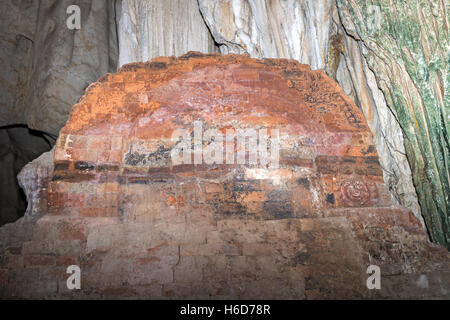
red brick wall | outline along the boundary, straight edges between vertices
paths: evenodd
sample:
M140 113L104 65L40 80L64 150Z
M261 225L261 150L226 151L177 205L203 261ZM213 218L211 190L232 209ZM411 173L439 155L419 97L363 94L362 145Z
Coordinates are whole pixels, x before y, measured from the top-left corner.
M309 67L290 60L258 60L236 55L203 55L191 53L179 58L158 58L149 63L124 66L118 73L105 76L89 88L72 113L57 142L52 180L49 185L48 214L32 224L30 239L18 238L16 247L9 245L16 226L0 231L5 254L0 266L0 280L4 284L3 297L41 297L252 298L341 298L441 296L436 283L450 286L448 255L440 249L432 251L426 241L426 235L410 212L391 203L369 130L360 111L344 94L339 86L320 71L311 71ZM272 169L256 165L221 164L215 165L173 164L169 153L176 143L169 138L176 129L193 130L193 122L202 120L203 129L215 128L223 132L231 128L278 129L280 134L280 167ZM381 292L368 291L365 285L366 269L371 264L379 264L387 277ZM82 272L82 291L68 291L65 286L65 268L70 264L80 265ZM430 276L436 284L423 292L410 279L423 273ZM440 274L432 274L432 261L444 261L445 266ZM405 253L415 257L405 262ZM398 283L405 285L398 291Z

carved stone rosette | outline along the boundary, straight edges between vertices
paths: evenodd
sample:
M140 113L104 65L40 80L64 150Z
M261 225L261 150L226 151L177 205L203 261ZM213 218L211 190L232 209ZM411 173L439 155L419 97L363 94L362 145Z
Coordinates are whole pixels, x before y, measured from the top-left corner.
M376 203L378 198L378 191L375 183L357 179L346 179L341 182L340 187L340 197L343 205L351 207L355 207L366 206L371 205Z

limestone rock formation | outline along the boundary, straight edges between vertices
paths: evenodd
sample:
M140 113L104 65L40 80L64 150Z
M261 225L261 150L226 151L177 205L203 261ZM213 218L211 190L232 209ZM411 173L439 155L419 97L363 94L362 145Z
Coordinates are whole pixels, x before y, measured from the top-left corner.
M26 165L20 172L18 176L18 181L25 193L28 204L25 214L25 216L45 214L47 211L47 205L48 185L52 178L53 174L53 167L54 149L44 153L40 156Z
M150 62L124 65L117 74L108 74L87 89L86 94L76 105L55 146L53 175L48 187L48 213L41 217L33 216L0 229L0 298L275 298L450 298L450 254L443 248L429 244L419 221L406 209L392 204L369 129L360 110L323 71L314 71L294 60L254 59L239 55L203 54L192 52L178 58L157 58ZM79 265L83 273L82 290L66 290L66 267L73 264ZM381 266L384 284L381 290L367 290L367 267L373 264ZM240 144L237 134L244 129L259 132L257 149L250 140ZM278 162L272 156L269 163L261 162L263 151L278 152ZM258 162L250 163L253 150L258 150ZM188 155L181 164L175 161L179 154ZM244 150L244 163L237 162L237 157ZM209 162L207 154L214 155L215 163ZM271 143L260 145L268 137ZM183 153L193 147L193 153Z
M204 19L208 26L215 40L219 44L221 53L249 53L252 57L261 58L285 58L296 59L301 63L308 64L314 69L324 69L326 64L332 1L328 0L304 0L300 1L292 0L282 1L246 0L242 1L230 0L220 0L216 1L204 0L199 0L199 6Z
M450 155L449 132L450 103L448 83L449 62L449 39L448 28L450 7L448 2L438 1L419 2L415 1L378 1L370 7L365 1L343 1L337 0L340 17L347 33L362 42L362 52L369 68L374 71L378 85L402 129L407 154L423 215L432 239L450 248L450 180L449 165Z
M48 151L51 147L51 143L47 140L38 132L34 132L23 126L17 126L13 127L7 127L0 131L0 226L13 222L20 218L24 213L27 207L25 195L18 182L17 176L24 166L44 152ZM52 160L48 164L52 167Z
M115 71L117 67L117 38L115 20L115 1L105 0L5 0L0 2L0 130L0 144L4 146L0 153L0 175L4 184L0 191L0 225L14 221L25 214L26 200L22 190L19 186L16 176L23 166L51 148L47 143L54 144L60 130L67 120L72 106L80 98L87 86L106 72ZM66 24L68 18L67 9L71 5L78 5L81 11L81 30L69 30ZM34 178L36 173L29 172ZM32 134L28 128L34 129Z
M0 67L1 71L0 76L0 127L8 125L22 124L26 123L26 116L27 106L26 102L27 94L27 86L29 75L29 68L32 56L31 52L34 41L38 7L39 5L38 1L2 1L0 5L0 28L2 31L0 37Z
M122 0L118 15L119 61L119 66L132 62L148 61L154 57L163 56L181 55L189 51L197 51L208 53L217 51L214 41L200 14L196 0L151 0Z
M0 126L23 124L56 137L66 122L72 106L81 96L88 85L98 79L102 74L117 70L117 39L115 21L115 1L103 0L56 0L36 1L22 0L18 1L6 0L0 4L1 25L2 29L0 64L2 71L2 78L0 110ZM81 10L81 30L68 30L66 23L68 17L67 8L71 5L78 5Z
M28 110L26 118L27 124L32 128L56 135L67 120L72 105L79 99L86 87L105 73L113 71L117 68L117 38L114 20L115 14L114 1L104 0L62 0L40 1L33 51L34 51L30 70L28 104ZM71 5L78 5L81 10L81 30L68 30L66 23L67 15L66 10Z
M345 93L350 96L361 109L374 136L374 143L377 149L383 170L384 181L388 186L395 201L413 211L414 215L424 224L415 188L413 183L411 170L406 155L402 130L395 115L387 104L383 93L379 88L374 72L369 67L363 54L367 49L362 43L351 36L346 35L336 7L333 11L334 29L334 34L333 38L340 39L338 44L330 45L327 63L327 73L335 79L342 86Z

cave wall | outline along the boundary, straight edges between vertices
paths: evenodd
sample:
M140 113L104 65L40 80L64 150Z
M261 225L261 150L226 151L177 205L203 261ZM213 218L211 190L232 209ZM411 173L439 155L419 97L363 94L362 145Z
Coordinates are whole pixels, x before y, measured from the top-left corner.
M295 59L302 63L309 64L314 69L321 69L325 67L326 63L329 34L329 29L331 21L330 12L332 4L332 0L307 0L297 1L293 0L283 1L246 0L242 1L228 0L213 1L205 0L198 0L199 7L203 17L209 28L215 40L219 44L221 53L249 53L252 57L263 58L286 58Z
M77 101L89 84L95 81L105 73L115 70L117 66L117 39L115 23L115 2L107 0L62 0L55 1L40 1L37 16L36 35L34 42L29 81L26 122L32 128L56 135L67 120L72 105ZM78 5L81 10L81 30L69 30L66 25L67 16L66 11L70 5Z
M27 105L26 103L28 75L32 56L32 47L35 36L35 30L37 18L37 13L39 4L38 1L2 1L0 4L0 27L2 31L0 37L0 67L2 71L0 74L0 127L3 126L26 123Z
M378 151L383 170L384 180L388 186L393 197L396 202L412 210L417 218L424 223L420 206L418 202L416 190L413 183L411 169L406 154L402 129L393 111L387 104L383 92L379 87L374 73L371 69L362 53L366 51L364 44L352 37L347 35L342 25L337 8L333 6L333 32L341 41L336 45L331 46L328 56L327 73L335 79L343 88L345 93L360 107L373 134L375 145Z
M375 1L380 9L382 21L378 28L373 28L366 1L337 1L340 16L347 33L362 43L362 54L369 68L374 71L378 86L382 90L387 104L394 114L403 131L405 148L424 218L432 239L450 248L450 187L449 162L450 158L449 129L450 98L448 92L448 72L449 40L448 27L450 4L446 1Z
M32 131L25 126L12 126L0 129L0 226L13 222L22 217L27 208L27 203L26 194L19 184L17 176L25 165L50 149L52 142L45 137L41 132Z
M206 53L217 52L217 48L211 35L200 14L196 0L155 0L151 1L145 0L122 0L119 5L118 16L119 58L119 66L130 62L147 61L159 56L178 56L190 51L197 51Z
M0 2L0 70L0 139L1 143L0 170L2 181L0 192L0 225L12 222L23 216L27 207L26 199L17 179L17 175L26 164L51 148L70 114L72 106L81 96L88 85L107 72L116 70L118 55L117 38L115 18L115 1L103 0L62 0L31 1L27 0L5 0ZM69 30L66 25L66 21L69 16L66 11L69 5L78 5L81 10L81 30ZM39 173L28 171L24 188L39 188ZM37 206L27 211L36 211Z
M116 70L118 54L115 18L115 1L103 0L53 0L49 1L7 0L0 3L0 21L2 29L0 67L3 71L1 79L4 85L0 88L2 96L0 104L0 126L24 124L31 128L57 137L68 117L72 106L80 97L89 84L95 81L104 73ZM66 12L69 5L78 5L81 9L81 30L69 30L66 25L66 21L69 16Z

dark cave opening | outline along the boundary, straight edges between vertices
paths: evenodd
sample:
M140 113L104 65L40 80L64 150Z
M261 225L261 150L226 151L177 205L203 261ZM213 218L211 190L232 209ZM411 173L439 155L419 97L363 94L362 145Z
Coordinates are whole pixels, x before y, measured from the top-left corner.
M41 154L50 150L55 143L55 139L43 132L30 129L25 125L11 125L13 126L0 127L0 226L16 221L24 215L27 207L27 200L24 191L18 184L17 176L24 166L41 155Z

